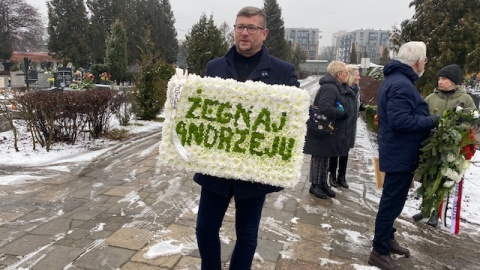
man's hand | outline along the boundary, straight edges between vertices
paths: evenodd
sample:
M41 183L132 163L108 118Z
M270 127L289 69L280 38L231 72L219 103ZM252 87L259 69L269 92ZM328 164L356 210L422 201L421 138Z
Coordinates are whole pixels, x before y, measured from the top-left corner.
M439 121L440 117L437 115L431 115L430 118L432 119L433 123L433 127L437 127L439 125Z

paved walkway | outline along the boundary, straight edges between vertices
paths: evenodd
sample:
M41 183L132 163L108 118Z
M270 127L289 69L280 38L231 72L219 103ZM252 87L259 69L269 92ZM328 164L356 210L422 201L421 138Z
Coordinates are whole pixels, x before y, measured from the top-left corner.
M0 269L31 269L35 270L74 269L175 269L180 270L199 269L200 260L195 239L195 222L199 196L199 187L192 180L192 174L157 166L159 137L158 133L145 135L123 143L79 170L75 164L70 164L71 172L49 177L39 182L15 186L0 186ZM294 188L269 195L263 213L259 235L259 241L253 269L275 270L310 269L369 269L366 262L370 251L373 227L380 191L374 188L371 159L363 156L362 148L371 146L357 146L351 153L347 178L351 186L349 190L339 189L336 199L320 200L308 193L309 184L308 179L309 157L306 156L300 181ZM412 258L399 258L399 263L407 269L480 269L479 243L478 234L470 236L467 232L457 237L423 224L414 223L409 216L403 216L396 224L400 232L399 241L411 248ZM222 257L226 270L235 241L233 204L227 213L221 233L222 245ZM2 168L13 172L23 168ZM38 167L38 174L46 173L44 169Z

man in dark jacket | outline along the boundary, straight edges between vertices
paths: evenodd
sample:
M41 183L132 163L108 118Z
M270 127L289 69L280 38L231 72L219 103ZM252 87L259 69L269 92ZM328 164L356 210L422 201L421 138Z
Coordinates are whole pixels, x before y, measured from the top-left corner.
M257 244L258 230L266 194L282 190L282 188L264 184L232 179L228 179L197 173L193 180L202 186L196 229L196 233L199 250L202 261L200 269L211 270L221 270L221 260L219 232L224 216L232 197L235 197L235 216L237 241L230 262L230 269L250 269ZM263 43L268 34L264 12L260 9L255 7L245 7L238 12L234 27L235 33L235 45L229 50L225 56L210 61L207 65L205 75L211 77L231 78L243 82L247 80L260 81L269 84L281 84L298 87L299 83L293 65L269 55L267 50Z
M379 148L380 170L385 172L384 186L375 223L375 233L373 241L373 249L367 262L383 270L392 269L399 270L404 269L393 260L389 253L394 253L407 256L411 255L409 250L401 246L393 237L396 230L393 226L395 220L403 210L415 169L417 168L420 153L421 143L428 137L430 130L438 125L439 116L430 116L428 106L415 87L414 82L423 74L427 60L426 55L426 45L422 42L413 41L403 44L400 48L398 54L398 60L391 61L384 68L385 79L379 88L377 100L377 111L379 123Z

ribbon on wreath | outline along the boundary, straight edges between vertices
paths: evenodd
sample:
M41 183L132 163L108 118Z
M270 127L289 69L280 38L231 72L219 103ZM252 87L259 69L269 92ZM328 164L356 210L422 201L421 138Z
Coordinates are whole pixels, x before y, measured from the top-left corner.
M454 193L453 200L453 204L452 209L451 220L450 233L453 234L458 234L460 229L460 221L461 205L463 189L463 183L464 181L463 176L461 180L457 185L456 183Z

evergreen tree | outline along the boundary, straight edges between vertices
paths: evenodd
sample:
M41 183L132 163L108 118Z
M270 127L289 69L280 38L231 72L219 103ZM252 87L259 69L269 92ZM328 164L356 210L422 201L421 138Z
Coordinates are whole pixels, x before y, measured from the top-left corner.
M110 34L110 26L114 23L115 19L122 18L122 14L125 14L124 5L125 7L126 1L124 0L85 0L90 14L90 24L89 31L90 35L89 40L92 48L93 62L98 63L104 63L105 59L106 43L106 39Z
M388 48L385 47L382 53L382 55L380 59L380 63L378 64L383 65L384 65L388 63L390 59L389 55L389 51Z
M158 45L161 53L168 63L176 63L179 50L178 42L177 37L177 33L174 25L175 21L174 15L171 9L171 6L169 0L161 0L161 17L163 21L161 25L162 28L160 33L158 33L161 37L161 41Z
M220 25L220 30L229 48L234 45L234 32L226 22L223 22L221 26Z
M480 65L480 46L477 45L480 38L480 16L477 15L480 10L480 1L462 0L441 0L433 1L415 0L409 5L415 7L415 13L411 19L406 20L401 23L401 28L394 32L392 42L399 46L403 43L413 40L419 40L425 42L427 46L427 55L429 60L426 66L425 72L422 78L418 81L417 85L424 95L429 93L437 86L436 74L443 66L455 63L460 65L465 73L476 71Z
M140 62L141 70L136 80L134 110L138 117L143 120L151 120L155 119L163 107L166 99L167 82L175 72L172 64L166 63L163 59L159 57L152 39L150 29L146 29L143 36L140 48L141 54Z
M90 63L91 59L90 55L91 52L88 40L88 22L86 9L83 0L51 0L47 2L48 10L48 20L49 18L48 29L49 39L48 44L48 48L51 53L55 53L57 58L63 59L65 63L71 62L77 65L83 66Z
M293 56L289 60L294 66L297 72L301 71L300 70L300 64L305 62L307 58L307 55L305 51L301 50L300 46L299 47L298 45L293 47L291 55Z
M208 20L206 15L202 14L199 21L194 25L192 27L191 32L187 34L185 43L186 49L186 64L191 74L194 73L202 76L204 73L205 67L208 61L225 54L228 48L228 46L220 30L214 24L213 15Z
M351 51L350 56L350 64L358 64L357 53L355 43L352 43Z
M375 80L379 81L384 80L384 76L383 69L382 67L374 67L369 73L369 77L370 77Z
M267 27L269 29L269 33L264 43L268 50L270 54L279 58L285 60L289 59L288 50L288 45L285 39L285 31L284 22L282 17L281 10L276 0L264 0L264 5L263 9L266 15Z
M107 40L106 59L105 63L108 67L111 73L111 79L116 81L118 83L123 80L124 80L126 76L128 63L127 46L126 32L122 22L118 19L111 25L111 33Z
M0 60L9 61L14 50L31 50L41 45L41 37L44 32L44 28L40 19L40 16L37 10L23 0L0 0Z

